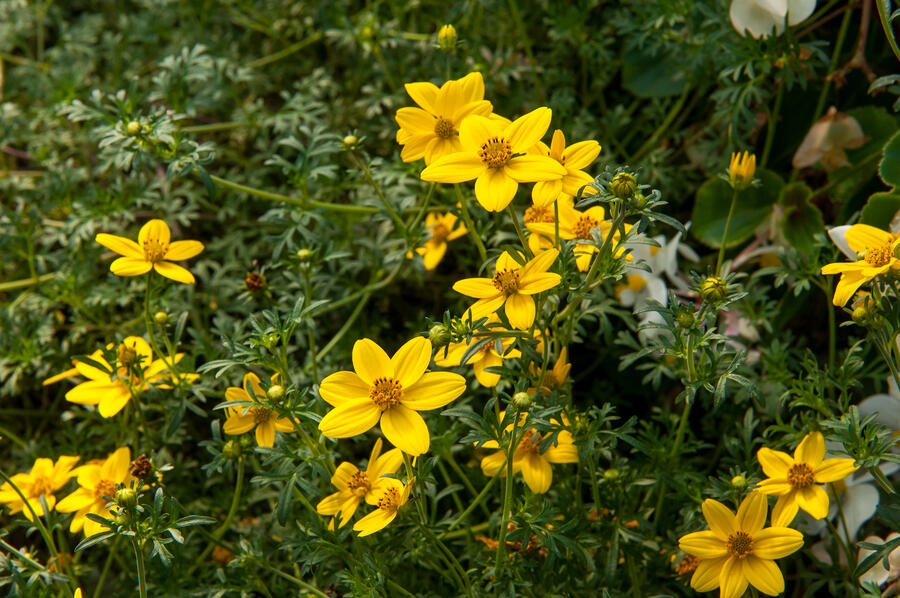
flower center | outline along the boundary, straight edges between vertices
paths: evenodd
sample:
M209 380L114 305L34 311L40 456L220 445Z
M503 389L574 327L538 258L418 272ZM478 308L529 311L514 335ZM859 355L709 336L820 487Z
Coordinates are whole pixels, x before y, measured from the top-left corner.
M101 479L96 485L94 489L94 499L98 502L107 502L107 499L111 499L115 498L116 492L116 486L114 482L108 479Z
M512 152L510 144L505 138L499 137L493 137L483 144L478 154L481 159L488 167L497 168L504 166L512 156Z
M117 360L120 365L125 368L129 368L133 365L136 364L138 355L135 349L123 344L117 348Z
M524 217L524 223L555 223L553 208L549 207L545 207L534 206L527 208Z
M440 116L435 124L434 132L437 136L444 139L449 138L454 134L455 130L452 122L441 117Z
M370 484L368 478L367 473L363 471L358 471L352 475L347 484L348 489L355 495L362 498L370 489Z
M751 552L753 544L753 539L751 535L743 531L737 531L729 536L727 542L727 550L731 555L741 559L745 558Z
M253 417L256 424L260 424L269 420L271 416L270 410L264 407L253 407L250 409L250 413Z
M378 378L374 381L374 385L370 389L370 398L380 410L385 410L394 405L399 403L402 395L402 385L398 382L391 378Z
M527 430L524 434L522 439L516 451L538 454L541 439L541 435L534 430Z
M693 555L686 555L678 564L676 567L676 574L684 577L692 575L697 568L700 562L699 558Z
M503 270L495 273L492 279L492 284L499 290L507 295L515 294L519 287L519 275L518 270Z
M573 224L573 232L576 238L588 240L592 240L591 230L600 225L599 221L588 215L584 214Z
M400 494L395 487L387 488L377 504L377 508L389 512L396 512L399 507Z
M42 495L52 495L53 489L51 482L48 478L40 476L35 478L31 486L30 495L31 498L37 498Z
M796 488L804 488L814 484L814 474L812 469L807 463L796 463L788 470L787 479L790 484Z
M431 228L432 238L433 243L441 243L446 240L450 233L447 227L443 223L433 225Z
M152 263L156 263L162 261L168 250L168 244L160 242L160 239L150 238L142 242L145 260Z
M892 244L887 244L877 248L867 249L865 256L865 262L871 266L876 267L880 267L888 264L893 256Z

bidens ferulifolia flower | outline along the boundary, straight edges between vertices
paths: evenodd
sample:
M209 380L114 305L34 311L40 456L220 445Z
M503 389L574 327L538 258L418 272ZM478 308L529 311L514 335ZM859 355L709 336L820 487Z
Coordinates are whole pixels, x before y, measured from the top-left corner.
M541 155L549 156L561 164L566 170L566 174L561 178L548 181L540 181L535 184L532 190L532 198L535 206L552 206L553 202L563 193L571 197L577 195L579 189L592 182L593 178L582 170L593 162L597 157L602 149L599 143L593 140L579 142L567 147L565 137L562 131L557 129L554 133L549 147L542 142L537 142L537 148ZM587 195L597 193L592 187L585 187L583 194Z
M495 265L495 275L491 278L471 278L460 280L453 285L453 290L470 297L478 299L470 308L475 319L487 316L497 311L501 306L505 306L505 313L511 325L522 330L529 329L534 321L536 309L533 295L554 287L560 284L561 278L559 274L547 272L559 253L556 249L550 249L539 254L524 265L519 265L506 251L499 256Z
M743 189L747 187L752 183L754 175L756 171L756 156L746 151L742 153L732 153L729 168L729 182L734 189Z
M503 365L503 359L519 358L521 354L519 350L510 348L516 339L512 337L504 337L500 338L501 352L497 351L496 340L485 343L483 336L473 335L471 343L462 342L456 343L450 343L446 349L440 349L435 359L435 364L446 367L454 367L463 365L462 359L470 348L477 343L482 343L481 347L473 353L465 364L473 366L476 379L485 387L493 387L497 385L501 378L500 374L486 371L487 367L499 367ZM487 323L499 323L499 318L492 314ZM468 312L463 318L464 321L477 319Z
M464 118L471 115L489 116L493 109L492 104L484 99L484 83L481 73L473 72L458 80L447 81L440 88L429 82L407 83L405 87L407 92L420 108L405 107L398 110L395 117L400 128L395 139L402 145L401 157L404 162L411 162L424 157L427 166L440 158L463 150L459 137L459 129Z
M12 514L21 512L29 521L33 521L32 509L39 518L45 514L39 497L43 496L49 510L53 510L56 503L55 492L65 485L75 474L72 469L80 457L76 456L60 456L56 462L48 458L40 458L36 459L29 473L21 473L13 475L10 479L26 498L31 509L27 507L19 494L8 481L0 487L0 504L6 504Z
M599 250L590 231L598 228L603 238L612 230L612 223L605 219L605 210L597 205L581 212L560 202L558 207L559 219L559 224L542 222L526 223L527 228L532 232L553 239L558 227L560 239L575 240L576 244L573 251L578 269L583 272L588 270L592 257ZM613 237L614 241L621 238L620 232L616 231ZM618 257L624 253L624 248L620 247L616 253ZM626 224L624 227L627 231L631 226Z
M162 220L154 219L149 221L140 229L137 244L130 239L100 232L96 237L97 242L123 256L112 262L110 269L115 275L126 277L137 276L147 273L152 269L161 275L176 281L189 284L195 282L194 276L186 269L171 262L190 259L203 251L204 245L197 241L179 241L171 242L171 234L168 225Z
M446 254L448 242L463 236L469 232L463 224L456 227L459 218L454 214L449 212L444 214L430 213L426 216L425 224L431 235L426 241L423 247L418 247L415 252L423 256L425 266L427 270L434 270Z
M242 383L242 387L229 387L226 391L226 400L231 401L248 401L256 404L249 406L237 406L229 407L227 411L228 416L223 428L226 434L233 435L238 435L246 433L255 428L255 436L258 446L269 447L274 446L275 432L289 433L294 431L294 426L290 419L282 417L259 402L266 394L260 384L259 378L253 372L245 374Z
M789 525L801 507L815 519L822 519L828 515L829 501L827 493L819 484L835 482L849 476L857 469L852 458L837 458L825 459L825 444L823 435L817 431L807 435L796 448L792 457L786 453L764 447L759 450L757 455L764 472L769 477L758 484L760 491L768 495L775 495L779 497L772 514L773 524L785 526Z
M785 30L785 22L792 26L800 23L810 17L816 8L816 0L732 0L730 11L731 22L740 35L744 35L746 31L754 38L765 38L774 31L775 35L779 35Z
M319 430L326 436L332 438L345 438L362 434L380 422L383 435L394 445L410 455L420 455L426 452L431 444L427 424L418 412L440 408L459 397L465 391L466 383L462 376L449 372L426 372L432 356L432 344L427 338L417 337L405 343L390 359L381 347L369 339L358 340L353 347L352 360L355 372L339 371L325 378L319 388L319 395L334 408L319 422Z
M479 203L488 211L498 212L506 208L513 199L520 183L560 179L568 173L565 167L549 156L540 156L526 153L546 134L552 115L550 108L541 107L523 116L506 126L500 121L478 116L467 117L461 124L459 139L462 146L462 151L445 156L425 168L421 174L421 180L455 184L475 179L475 196Z
M844 239L851 249L858 254L863 254L863 258L854 262L845 262L826 264L820 272L827 275L841 273L842 275L836 287L832 303L836 306L844 306L856 292L862 284L893 269L900 269L900 263L894 253L900 242L900 236L863 224L856 224L849 227L844 234Z
M743 595L749 584L765 594L773 596L784 591L784 578L774 560L791 554L804 546L801 532L785 527L776 526L765 528L767 509L766 496L759 492L751 492L742 502L736 515L723 504L712 499L706 499L702 505L702 512L711 530L691 533L680 538L679 547L685 552L701 559L691 579L691 587L699 592L707 592L720 587L720 598L737 598Z
M366 470L360 470L354 465L348 462L342 462L337 468L331 479L331 484L339 490L323 499L315 506L318 514L335 516L340 513L339 528L348 523L363 499L374 505L382 495L388 482L382 475L396 473L402 463L402 452L398 449L392 449L381 455L382 441L379 437L372 450ZM330 525L334 529L334 520Z
M366 496L366 502L378 507L354 524L353 530L359 532L360 537L367 536L381 530L394 520L400 507L406 504L414 478L409 480L405 485L397 479L391 478L383 478L377 492L372 497Z
M63 513L76 512L70 524L70 531L75 534L83 529L87 537L107 530L103 525L87 517L89 513L110 519L116 515L106 505L115 499L117 484L128 486L131 479L130 470L131 459L129 447L121 447L102 461L89 463L78 468L75 471L80 488L60 501L56 508Z

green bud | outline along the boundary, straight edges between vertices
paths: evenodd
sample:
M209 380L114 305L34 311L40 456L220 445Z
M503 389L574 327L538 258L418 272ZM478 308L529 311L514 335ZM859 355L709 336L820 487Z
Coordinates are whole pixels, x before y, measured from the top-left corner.
M137 136L141 133L142 128L140 123L137 121L130 121L126 126L126 131L127 135L132 137Z
M603 476L605 480L610 481L617 480L620 474L617 469L609 469L604 472Z
M344 149L349 150L354 148L358 145L359 141L358 137L354 135L348 135L343 138L342 142Z
M678 310L675 317L677 324L683 328L689 328L693 327L696 322L695 316L692 310L688 308L683 308Z
M285 392L284 388L280 385L273 385L269 387L266 393L267 398L273 401L277 401L281 400L284 396Z
M234 440L228 440L223 447L222 452L223 457L230 460L234 460L240 457L242 452L241 446L239 442Z
M443 347L449 343L451 335L447 327L442 324L435 324L429 331L429 339L434 347L437 348Z
M154 314L154 320L157 324L162 325L166 324L169 318L167 313L163 311L159 311Z
M640 192L636 192L633 197L633 205L638 209L643 209L649 203L649 198L641 193Z
M115 498L118 505L127 509L133 509L137 504L137 494L135 490L131 488L122 488L116 492Z
M634 195L637 189L637 183L634 176L625 172L620 172L613 177L609 184L609 188L613 195L621 199L625 199Z
M704 300L710 303L717 303L723 300L727 294L727 285L721 277L711 276L706 279L702 284L700 289L700 293Z
M533 401L531 396L526 392L521 391L514 394L512 398L513 405L520 411L525 411L529 409L532 405Z
M865 326L869 324L869 319L870 311L865 303L862 303L853 309L851 317L853 321L857 324L861 326Z
M127 525L129 523L130 519L128 512L123 510L118 513L114 518L115 523L121 526Z
M737 475L732 478L731 483L732 487L736 489L742 489L747 486L747 481L745 477L741 475Z

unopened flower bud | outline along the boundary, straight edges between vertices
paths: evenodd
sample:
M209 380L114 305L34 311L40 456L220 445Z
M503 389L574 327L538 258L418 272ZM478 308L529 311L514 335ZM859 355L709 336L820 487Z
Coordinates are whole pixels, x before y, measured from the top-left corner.
M512 398L512 401L515 407L520 411L525 411L529 409L532 405L532 397L526 392L521 391L514 394Z
M689 328L693 327L696 322L695 316L692 310L688 308L684 308L679 310L676 314L675 319L678 325L683 328Z
M457 32L452 24L445 24L440 29L438 33L438 43L441 49L445 51L451 51L455 48L457 41Z
M711 276L706 279L702 284L700 289L700 293L704 300L710 303L717 303L723 300L727 294L727 284L721 277Z
M747 484L746 478L742 475L737 475L732 478L731 483L732 487L739 490L744 488Z
M603 476L605 480L610 481L617 480L620 474L617 469L609 469L604 472Z
M865 304L861 304L853 309L851 317L853 321L857 324L861 326L866 326L869 322L869 318L870 312Z
M449 343L451 337L449 329L444 324L435 324L429 331L429 339L434 347L437 348L443 347Z
M132 510L137 504L137 494L135 490L131 488L122 488L116 492L115 498L118 505Z
M162 325L166 324L169 318L167 313L163 311L159 311L154 314L154 320L157 324Z
M348 135L343 138L342 142L344 149L349 150L354 148L359 142L357 135Z
M609 184L609 188L613 195L622 199L625 199L634 195L637 189L637 183L634 176L625 172L620 172L613 177Z
M230 460L234 460L240 457L242 452L241 446L239 442L234 440L228 440L224 445L222 450L222 454L225 458Z
M307 262L311 260L313 253L310 249L302 248L296 252L296 257L302 262Z
M742 153L732 153L729 170L729 181L732 187L737 190L744 189L751 185L756 169L756 156L745 151Z
M281 400L284 396L285 392L284 388L280 385L273 385L269 387L266 393L267 398L273 401L277 401Z
M134 136L138 136L141 132L141 126L140 122L136 121L130 121L126 126L126 131L127 135L134 137Z

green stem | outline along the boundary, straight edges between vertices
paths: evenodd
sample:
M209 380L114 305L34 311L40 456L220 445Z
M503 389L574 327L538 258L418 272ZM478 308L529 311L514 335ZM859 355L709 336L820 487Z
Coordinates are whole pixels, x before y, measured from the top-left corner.
M774 107L768 114L768 124L766 137L764 147L759 166L760 168L764 168L768 161L774 140L775 132L784 96L785 88L784 79L780 79L779 83Z
M309 354L311 358L311 363L313 380L318 381L318 361L316 358L317 349L316 347L315 332L311 323L307 328L307 338ZM305 268L303 275L305 286L305 301L306 305L310 305L312 301L312 295L309 270Z
M509 11L514 21L518 39L523 45L531 69L532 81L539 105L545 103L545 93L539 76L537 72L537 63L533 52L531 39L525 29L525 25L518 8L518 0L508 0Z
M146 578L144 558L142 549L138 544L137 537L131 536L131 543L135 554L136 566L136 570L139 586L139 598L147 598Z
M868 468L869 473L874 477L879 486L888 494L896 494L896 491L893 485L886 477L879 467L876 466Z
M0 292L4 292L37 285L50 280L56 276L55 272L34 277L1 283L0 284Z
M319 208L343 212L366 214L376 214L380 212L378 208L345 204L335 204L313 200L304 200L266 191L232 182L214 175L210 175L210 179L219 186L265 199L271 200L298 206L306 209L315 208Z
M527 254L534 257L530 247L527 242L517 216L511 204L506 208L513 223L520 242Z
M270 566L266 567L277 575L296 584L297 586L310 593L321 598L329 598L327 594L324 593L314 586L296 577L292 576Z
M831 75L836 71L839 58L847 33L851 19L853 14L853 10L847 10L842 21L836 40L829 67L829 73L824 79L824 83L818 99L812 120L813 124L818 121L823 112L828 93L831 83ZM876 1L876 4L880 3Z
M452 469L460 478L465 486L472 495L473 497L479 495L474 486L456 460L451 450L448 450L443 456ZM490 516L490 512L485 507L481 507L486 516Z
M371 292L367 292L361 299L341 328L319 352L315 357L316 360L321 360L340 340L349 330L359 315L371 296Z
M673 120L679 116L689 93L691 89L687 84L684 90L678 100L672 107L664 120L647 140L627 162L630 164L634 164L638 162L650 151L656 146L660 136L668 130Z
M503 500L498 538L498 544L495 557L495 568L494 573L495 579L499 579L500 570L504 560L505 554L505 540L509 518L509 511L511 507L513 488L513 461L514 453L517 447L517 437L519 414L516 410L514 417L509 443L506 449L506 475Z
M829 338L828 351L828 361L830 369L834 369L836 357L836 324L835 309L832 304L833 290L833 281L829 276L827 282L822 286L826 299L826 308L828 315Z
M358 158L355 154L351 154L353 160L363 171L365 179L373 189L376 195L394 222L397 230L406 235L406 226L402 219L395 209L391 206L380 187L374 179L368 166L364 160Z
M102 594L101 593L111 566L115 553L118 549L118 547L120 536L116 536L111 544L108 548L109 550L108 555L98 581L97 585L93 594L93 598L100 598Z
M213 540L200 555L195 561L194 567L190 571L195 570L207 557L221 538L222 538L229 528L239 508L242 491L245 469L244 457L238 457L236 477L234 490L230 507L225 519L221 525L211 534Z
M849 550L849 545L854 541L850 536L844 514L840 497L835 490L833 484L828 484L830 490L838 510L838 514L845 537L848 544L848 552L846 554L849 567L852 572L856 567L857 555Z
M255 60L246 64L247 68L255 69L277 61L287 57L318 41L323 37L323 33L318 32L301 41L288 46L280 51L275 53Z
M487 255L486 250L481 238L474 225L468 210L468 200L463 193L458 183L454 185L459 202L462 217L472 239L477 247L482 264L487 261Z
M215 123L182 127L181 130L184 133L205 133L237 129L248 126L250 126L250 123L244 122L231 121L229 122Z
M878 10L879 18L880 21L887 38L890 46L896 58L900 61L900 49L893 34L891 15L886 12L892 3L878 0L875 3Z
M488 482L481 491L475 498L468 508L466 508L448 528L448 532L453 530L455 528L470 515L475 508L480 505L487 494L497 480L499 476L493 476Z
M718 254L717 263L715 273L717 276L721 275L721 267L723 262L729 230L733 215L734 208L739 191L735 188L733 192L724 230L721 245Z

